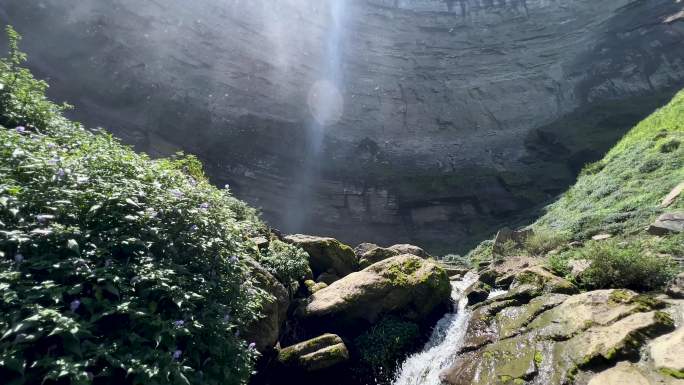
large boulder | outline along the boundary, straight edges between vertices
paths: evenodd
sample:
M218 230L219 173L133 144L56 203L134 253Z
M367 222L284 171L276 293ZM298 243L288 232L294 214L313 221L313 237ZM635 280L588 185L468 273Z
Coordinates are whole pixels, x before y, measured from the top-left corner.
M423 258L429 258L431 257L426 251L419 247L414 245L406 244L397 244L387 248L394 251L398 254L409 254L417 256Z
M673 233L681 233L684 229L684 212L669 212L671 213L666 213L659 216L654 223L649 226L648 232L653 235L665 235Z
M325 334L318 337L284 348L279 351L277 359L278 363L287 369L305 372L314 372L330 368L341 364L349 360L349 352L343 341L339 336L332 334Z
M448 303L451 291L450 283L445 271L435 264L413 255L401 255L381 261L359 272L353 273L337 281L312 295L308 304L299 310L299 315L310 325L317 327L325 326L328 330L341 332L358 331L378 321L383 314L396 314L408 319L418 321L424 320L443 304Z
M308 253L311 268L315 277L317 277L323 273L327 273L341 277L345 276L357 270L358 262L353 250L349 246L345 245L333 238L297 234L284 237L285 241L300 247Z
M615 366L599 373L594 376L589 380L588 385L653 385L640 371L637 366L629 362L624 361L619 363Z
M364 243L366 244L360 244L355 250L359 259L359 265L361 268L365 268L373 264L398 255L407 254L414 255L423 258L428 258L431 256L420 247L408 244L399 244L391 246L387 248L382 247L372 244Z
M443 373L443 380L449 385L529 384L560 385L573 382L585 384L597 369L603 369L622 360L639 354L648 339L667 333L673 329L673 320L668 314L659 310L665 303L647 299L628 290L602 290L569 296L565 294L545 294L525 303L506 296L483 305L475 310L466 330L465 343L453 366ZM579 371L585 379L578 382L572 380ZM597 379L592 379L592 384L602 384L608 382L596 382L608 376L603 375ZM624 376L615 370L611 374ZM671 345L661 350L670 351Z
M261 352L266 352L273 349L278 340L282 326L287 316L287 311L290 304L290 299L289 294L285 286L281 283L271 274L254 260L246 260L252 271L252 275L255 279L257 286L270 295L262 302L262 307L260 310L262 317L248 325L244 335L246 340L255 343L257 349Z

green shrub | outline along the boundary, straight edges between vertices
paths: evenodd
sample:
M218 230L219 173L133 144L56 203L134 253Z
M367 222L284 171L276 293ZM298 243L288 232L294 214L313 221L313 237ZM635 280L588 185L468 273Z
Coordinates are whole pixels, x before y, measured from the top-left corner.
M271 241L267 252L259 258L259 263L268 270L281 282L286 285L291 294L299 288L299 283L304 277L309 269L308 258L308 254L299 247L276 240Z
M524 249L533 256L542 256L550 251L558 248L566 244L569 237L562 233L542 228L535 228L533 234L526 238L524 245Z
M678 266L672 258L656 254L645 248L643 243L638 241L622 242L615 240L607 240L598 242L591 242L584 248L580 250L575 258L590 260L591 266L581 275L581 283L591 289L613 288L628 288L638 290L653 290L662 288L677 274Z
M388 382L402 359L414 348L419 337L420 333L418 325L412 322L408 322L394 317L386 317L353 341L358 352L362 371L369 372L370 376L380 383Z
M560 253L551 255L548 260L548 267L557 275L563 277L567 277L571 274L572 269L570 265L570 260L572 259L573 251L567 251Z
M659 149L661 153L670 153L675 151L679 148L680 144L680 141L676 139L672 139L660 145Z
M467 267L471 267L472 265L472 261L468 258L467 254L466 256L464 256L456 254L448 254L441 258L441 259L444 263L457 265L460 266Z
M248 241L250 235L264 229L254 210L198 177L197 163L190 158L154 161L131 150L104 133L92 133L60 116L61 109L44 98L45 83L35 80L27 70L18 67L25 56L17 51L18 36L10 29L10 58L0 60L0 123L0 227L0 378L3 384L19 385L56 384L245 384L257 354L237 333L256 318L265 294L255 287L243 259L258 257Z

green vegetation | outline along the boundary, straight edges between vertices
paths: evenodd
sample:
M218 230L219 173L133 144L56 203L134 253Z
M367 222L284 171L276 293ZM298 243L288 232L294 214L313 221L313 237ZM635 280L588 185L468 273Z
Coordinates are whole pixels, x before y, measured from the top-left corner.
M295 292L299 287L299 283L305 276L309 268L308 259L308 254L301 249L289 244L276 240L272 240L269 245L268 251L260 256L258 260L260 264L272 273L278 280L286 285L291 294Z
M684 258L684 233L661 236L651 236L645 230L661 213L684 210L684 197L679 197L667 208L661 207L661 201L675 186L684 180L684 147L679 144L684 138L684 90L666 106L658 110L631 130L602 160L585 166L575 185L556 202L547 207L546 213L533 225L534 233L521 246L514 243L501 245L499 255L494 255L491 241L484 242L466 256L474 264L520 254L547 258L549 267L558 274L572 279L585 288L627 287L639 290L661 289L680 269L674 260ZM576 277L570 277L572 260L585 260L592 266ZM594 241L592 237L599 234L608 234L611 239Z
M392 317L386 317L370 329L355 339L354 344L360 357L360 371L373 374L370 378L376 378L378 383L389 382L397 366L405 355L413 349L420 334L419 328L417 324Z
M260 303L266 294L253 284L246 263L247 258L261 259L250 238L266 231L254 210L206 181L196 158L180 156L175 159L152 160L129 149L104 132L90 132L60 115L64 107L53 104L45 98L46 83L34 79L28 70L20 67L26 56L18 51L19 36L9 28L10 56L0 61L0 254L0 374L3 384L246 384L257 353L237 334L245 325L259 318ZM276 244L261 260L291 285L302 259L300 252ZM298 259L290 266L275 266L281 259L295 255Z

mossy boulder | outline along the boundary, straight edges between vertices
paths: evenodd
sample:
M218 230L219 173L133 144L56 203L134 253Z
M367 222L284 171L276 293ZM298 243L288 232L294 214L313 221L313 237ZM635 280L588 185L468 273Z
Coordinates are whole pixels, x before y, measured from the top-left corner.
M376 247L369 250L362 254L359 258L359 265L362 269L367 267L373 264L400 254L396 251L381 247Z
M648 339L668 332L674 328L672 318L666 313L653 308L663 306L655 302L644 301L635 293L624 290L606 290L569 296L565 294L547 294L535 298L526 304L510 299L501 299L476 308L466 331L466 346L452 367L443 373L443 378L446 383L453 385L531 384L557 385L572 383L576 372L595 370L617 361L637 355Z
M541 266L536 266L522 270L517 273L510 286L511 291L522 291L524 286L531 288L540 294L556 293L569 294L574 294L579 292L578 288L568 281L555 275Z
M260 312L261 316L246 327L245 334L246 339L255 343L256 349L263 353L272 350L276 343L280 334L281 328L287 317L287 311L290 304L290 298L287 289L271 274L254 260L248 259L247 263L250 267L257 286L270 295L262 302Z
M391 246L387 248L382 247L372 244L362 244L358 246L356 250L359 261L359 265L361 268L365 268L375 263L398 255L407 254L414 255L423 258L428 258L431 256L420 247L408 244L399 244Z
M314 372L330 368L341 364L349 360L349 351L341 338L334 334L325 334L318 337L281 349L278 354L277 361L285 368L292 370L304 372Z
M343 333L362 330L375 323L385 314L394 314L413 321L423 321L449 301L451 290L450 283L445 271L433 263L412 255L401 255L381 261L359 272L353 273L337 281L312 295L308 303L298 311L299 316L309 325L314 328L325 327L329 330Z
M308 253L310 258L310 265L315 278L324 273L334 274L339 277L343 277L355 271L359 265L355 254L351 247L344 244L333 238L297 234L284 237L285 241L300 247Z

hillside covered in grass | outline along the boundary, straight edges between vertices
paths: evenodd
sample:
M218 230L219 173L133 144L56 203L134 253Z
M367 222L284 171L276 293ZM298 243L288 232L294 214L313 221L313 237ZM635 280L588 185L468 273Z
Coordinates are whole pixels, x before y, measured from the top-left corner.
M251 271L255 261L292 289L307 263L305 254L292 246L277 242L275 248L260 252L252 238L269 233L253 209L231 196L230 191L213 187L204 176L200 162L190 156L153 160L132 150L104 132L87 130L62 116L64 108L45 99L46 83L34 79L29 71L21 66L26 57L18 49L19 36L9 27L10 57L0 59L0 260L0 381L4 384L242 384L248 380L258 353L247 337L250 326L260 319L262 303L270 296L258 286Z
M543 216L530 227L535 233L520 244L511 243L497 253L493 253L492 241L487 241L471 252L468 257L476 262L521 254L547 258L549 266L559 275L569 275L576 263L591 265L582 276L573 277L587 288L626 287L647 290L661 288L681 268L677 262L684 258L684 234L676 233L653 235L646 230L663 213L681 212L684 207L684 198L675 194L669 202L664 202L665 197L684 181L684 90L668 104L655 112L636 126L599 161L585 166L574 186L547 208Z

